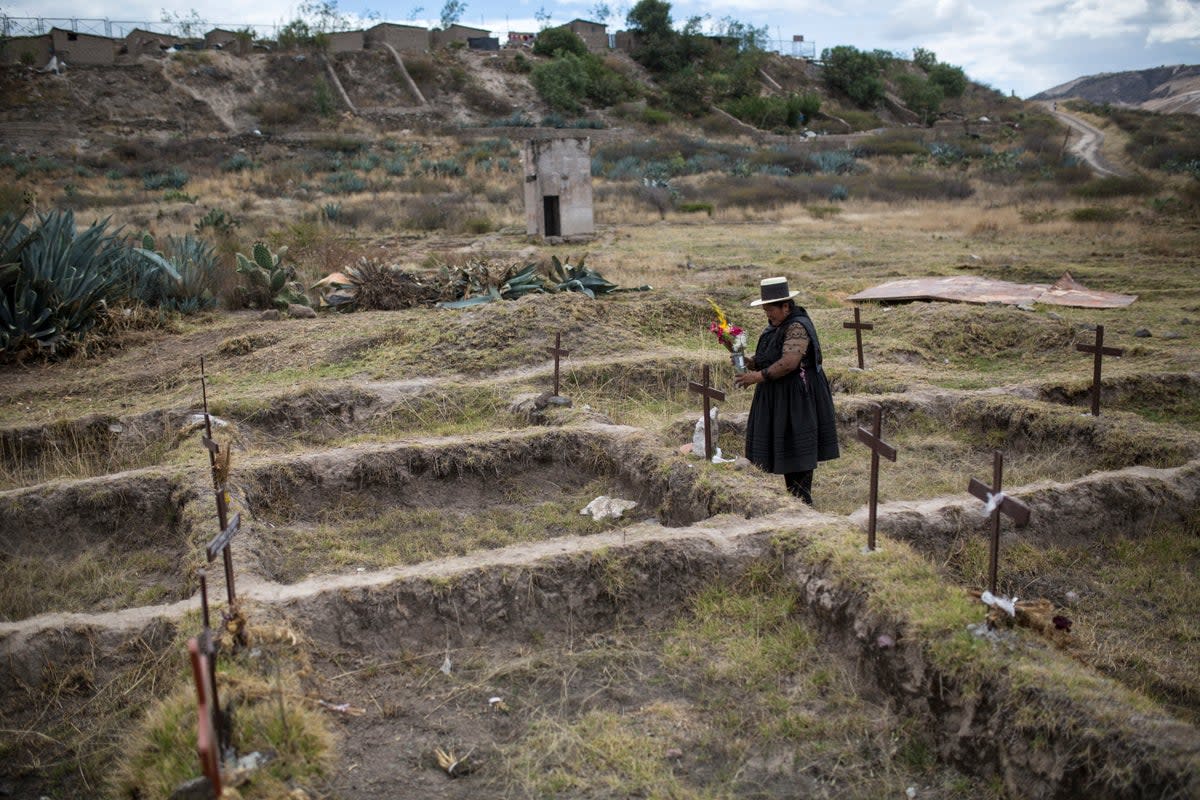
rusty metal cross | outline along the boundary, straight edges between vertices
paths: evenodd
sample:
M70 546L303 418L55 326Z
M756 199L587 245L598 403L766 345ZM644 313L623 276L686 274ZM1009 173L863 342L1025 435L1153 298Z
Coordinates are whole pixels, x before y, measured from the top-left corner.
M1091 395L1091 415L1098 417L1100 413L1100 402L1102 359L1103 355L1119 356L1123 355L1124 350L1120 348L1104 347L1103 343L1104 335L1104 325L1096 325L1095 345L1076 344L1076 349L1081 352L1094 353L1094 371Z
M876 403L873 408L873 423L870 431L862 427L857 428L857 439L871 449L871 463L869 496L868 551L875 551L879 464L880 455L895 463L898 451L881 439L881 423L882 407Z
M569 351L565 350L561 348L561 332L556 332L555 346L549 349L548 353L554 357L554 383L553 388L555 397L560 396L560 357L569 355Z
M210 564L219 551L223 556L228 602L232 607L236 599L232 558L230 543L233 536L240 528L240 514L236 515L232 523L227 520L226 485L221 476L221 470L218 465L218 459L221 455L221 447L212 437L212 427L207 402L206 379L203 356L200 357L200 363L202 394L205 426L205 435L202 439L203 446L208 450L213 480L219 524L221 531L209 544L207 550L207 559ZM220 546L214 551L214 544L219 542Z
M999 548L1000 514L1003 513L1013 519L1016 525L1021 526L1027 524L1030 516L1030 509L1022 502L1002 493L1003 456L999 450L994 452L993 465L993 485L990 487L971 477L967 492L987 503L992 527L989 554L989 591L995 594L997 589L998 555Z
M858 369L865 369L864 363L862 339L862 330L873 330L873 324L861 322L860 317L860 309L856 306L854 309L854 323L844 322L843 327L849 329L854 329L855 333L857 351Z
M198 721L197 750L203 774L208 778L214 797L220 797L222 793L219 759L219 746L215 735L212 714L212 705L208 696L209 672L211 665L198 640L194 637L188 640L187 646L197 693Z
M711 429L710 400L725 401L725 393L712 387L710 383L709 365L705 364L702 369L702 383L689 381L689 391L700 393L703 397L704 408L703 413L703 421L705 433L705 459L711 463L713 455L713 446Z

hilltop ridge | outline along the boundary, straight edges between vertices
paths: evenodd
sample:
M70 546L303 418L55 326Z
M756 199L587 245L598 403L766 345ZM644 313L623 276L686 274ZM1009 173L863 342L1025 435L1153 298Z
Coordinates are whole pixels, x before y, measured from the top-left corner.
M1200 114L1200 65L1173 65L1141 70L1083 76L1043 91L1028 99L1033 100L1057 100L1077 98L1096 103L1108 103L1164 113L1185 113Z

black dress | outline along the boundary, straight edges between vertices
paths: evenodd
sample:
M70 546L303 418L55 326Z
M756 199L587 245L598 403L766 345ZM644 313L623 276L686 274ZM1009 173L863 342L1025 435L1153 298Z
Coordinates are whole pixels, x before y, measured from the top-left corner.
M802 367L781 378L756 385L746 429L746 456L755 465L772 474L784 474L814 470L819 461L833 460L839 456L836 423L830 387L823 371L820 346L813 323L803 308L799 307L778 327L768 327L759 337L754 358L755 369L765 369L782 357L786 329L793 324L803 325L809 337L810 345L801 362Z

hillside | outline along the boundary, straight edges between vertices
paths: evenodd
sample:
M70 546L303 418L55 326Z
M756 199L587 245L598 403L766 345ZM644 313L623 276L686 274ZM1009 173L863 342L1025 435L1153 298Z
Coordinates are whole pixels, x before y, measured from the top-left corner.
M1095 103L1109 103L1165 113L1187 113L1200 114L1200 65L1174 65L1143 70L1085 76L1046 90L1033 96L1030 100L1056 100L1076 98Z

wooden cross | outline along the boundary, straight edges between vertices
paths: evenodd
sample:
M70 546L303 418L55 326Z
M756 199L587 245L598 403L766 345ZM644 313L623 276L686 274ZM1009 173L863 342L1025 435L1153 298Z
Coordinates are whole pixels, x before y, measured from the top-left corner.
M560 396L560 357L569 355L569 351L565 350L561 348L561 332L556 332L555 346L547 351L554 357L554 396Z
M209 683L209 662L197 639L194 637L189 639L187 644L197 695L198 723L197 750L203 774L208 778L214 797L220 797L222 793L221 779L218 754L219 746L216 740L207 687Z
M705 434L705 456L707 461L711 462L713 455L713 446L711 430L710 403L712 399L725 401L725 393L712 387L710 381L709 367L706 363L702 369L702 383L689 382L689 391L700 393L703 397L704 406L703 415L703 422Z
M989 558L989 591L995 594L997 589L998 555L999 549L1000 514L1003 513L1013 519L1016 525L1021 526L1027 524L1030 516L1030 509L1023 502L1002 494L1002 454L998 450L994 452L993 475L993 484L991 488L971 477L968 487L968 492L992 506L989 516L992 524ZM1000 501L996 502L998 496Z
M877 506L879 462L880 455L895 463L897 456L896 450L881 439L881 421L882 407L875 403L873 410L873 422L871 432L861 426L857 430L857 439L871 449L871 466L869 500L868 551L874 551L877 515Z
M843 327L849 329L854 329L855 333L857 351L858 369L864 369L864 362L862 340L862 330L873 330L873 324L860 322L860 309L856 306L854 309L854 323L847 322L843 323Z
M207 590L207 578L205 569L199 569L198 573L201 594L203 623L203 628L199 643L201 652L207 659L208 667L209 689L212 705L213 715L216 719L218 744L224 744L227 740L225 735L227 732L220 706L216 681L216 644L212 635Z
M227 521L226 486L220 475L217 458L221 455L220 445L212 438L211 420L207 404L206 381L203 355L200 360L202 392L205 427L205 435L202 439L202 443L208 451L213 479L218 517L221 533L209 544L207 556L210 564L215 558L212 544L219 541L222 543L219 549L223 556L227 591L227 600L231 607L236 600L236 596L230 540L240 527L240 515L236 516L232 524Z
M1091 415L1098 417L1100 413L1100 402L1102 359L1103 355L1122 356L1124 351L1122 348L1103 347L1104 325L1096 325L1096 339L1094 345L1076 344L1077 351L1094 353L1094 371L1091 404Z

